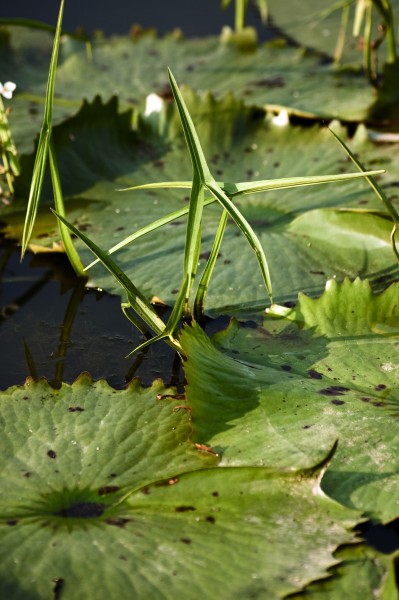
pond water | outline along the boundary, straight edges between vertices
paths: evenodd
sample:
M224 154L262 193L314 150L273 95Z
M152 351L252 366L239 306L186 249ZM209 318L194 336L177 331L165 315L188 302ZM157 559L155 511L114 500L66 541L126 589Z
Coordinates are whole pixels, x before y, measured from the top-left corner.
M143 2L130 3L125 0L115 0L111 3L105 0L97 0L95 4L78 0L66 0L63 25L66 30L74 31L78 26L82 26L88 33L101 29L107 35L128 33L130 26L134 24L139 24L145 28L155 28L162 35L179 27L187 37L219 34L223 26L227 24L233 27L234 19L234 1L225 12L220 8L221 2L217 0L202 0L198 2L188 2L184 0L147 0ZM40 20L52 24L56 24L59 2L47 2L37 3L30 0L14 0L2 6L2 18L9 18L16 17ZM249 25L259 27L259 20L255 8L250 6L247 20Z
M95 289L89 289L75 276L64 255L28 254L21 264L19 249L3 240L0 247L0 344L3 350L0 365L0 389L23 383L28 375L47 378L53 386L58 387L61 381L72 383L82 371L88 371L95 380L105 378L112 387L122 389L134 376L139 377L143 385L147 386L156 378L162 378L166 384L181 386L183 381L180 359L172 349L162 342L151 345L142 352L126 356L143 341L136 329L124 316L120 308L120 299ZM207 321L206 329L209 334L227 325L228 317ZM162 306L163 318L168 318L168 309Z

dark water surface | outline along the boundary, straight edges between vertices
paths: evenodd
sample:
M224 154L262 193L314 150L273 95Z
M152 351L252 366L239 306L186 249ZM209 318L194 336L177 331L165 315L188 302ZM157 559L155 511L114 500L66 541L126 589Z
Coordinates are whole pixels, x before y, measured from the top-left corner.
M84 282L76 278L64 255L44 254L33 255L28 253L21 265L19 249L4 241L0 245L0 389L4 390L12 385L23 384L27 376L46 377L53 386L58 387L63 380L71 384L82 371L87 371L96 380L104 377L114 388L123 388L134 376L139 377L143 385L148 386L156 378L162 378L166 384L181 386L184 380L179 357L165 342L159 342L138 353L126 356L144 340L133 325L126 319L121 310L119 298L95 289L87 289ZM206 331L211 333L226 326L228 318L207 321ZM160 315L167 319L169 310L162 306Z
M74 31L80 25L89 33L100 29L108 35L117 34L127 34L132 24L139 24L145 28L155 27L161 35L177 28L181 29L187 37L218 34L224 25L234 26L234 1L226 11L222 11L220 0L147 0L143 1L113 0L112 1L98 0L91 2L83 0L65 0L65 4L63 25L66 30ZM0 12L1 17L14 17L36 19L55 25L57 18L59 4L58 0L35 2L31 0L12 0L12 2L4 2ZM248 24L254 26L260 24L255 7L250 7L248 13Z

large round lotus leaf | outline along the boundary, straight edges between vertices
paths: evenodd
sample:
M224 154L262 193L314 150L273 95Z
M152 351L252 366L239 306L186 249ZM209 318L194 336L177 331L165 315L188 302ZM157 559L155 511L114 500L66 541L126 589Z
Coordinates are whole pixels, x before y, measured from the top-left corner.
M353 27L357 2L335 2L331 0L290 0L289 11L286 4L278 0L268 0L268 6L273 23L282 29L283 33L287 34L301 44L333 57L337 51L342 23L343 6L349 6L348 22L342 50L342 62L363 63L363 49L362 44L364 32L364 20L360 32L359 38L353 37ZM372 39L373 43L382 36L379 26L383 21L378 11L374 8ZM382 64L386 58L386 42L379 49L380 60ZM388 2L392 5L394 19L399 18L399 8L395 2Z
M187 206L188 190L163 190L120 192L121 188L156 181L191 180L192 170L179 120L173 105L168 105L160 115L140 121L137 131L130 129L131 113L118 114L115 99L105 105L97 98L92 104L85 104L77 116L54 128L54 135L68 217L101 247L107 249L136 230L169 213ZM320 294L328 277L369 277L377 284L396 277L398 272L390 245L391 222L376 211L381 205L365 180L352 181L238 197L236 202L259 236L269 261L275 297L279 301L295 299L299 290ZM184 93L212 172L217 179L231 182L308 175L334 174L356 170L326 128L278 127L263 110L245 107L229 95L217 103L211 96L197 97L185 89ZM117 253L116 260L138 286L149 296L155 295L171 304L181 283L186 220L182 218ZM227 229L208 295L206 309L219 313L247 307L265 306L268 300L255 257L246 241L231 222ZM397 149L374 147L360 129L351 144L367 166L385 168L389 172L380 180L393 200L396 183L394 173L398 163ZM31 155L22 161L23 175L17 182L17 197L11 206L2 209L0 219L9 223L5 233L17 239L21 237L33 159ZM50 184L43 190L43 202L32 244L32 248L59 248L59 236L54 218L50 227L48 204L53 203ZM220 213L216 204L206 207L203 222L203 243L200 260L200 271L211 247ZM118 287L101 266L90 271L91 282L111 292L121 293ZM82 248L83 261L91 262L92 254ZM336 210L344 207L362 210L356 212ZM348 142L345 130L340 128L339 132Z
M176 39L172 36L159 39L148 35L135 40L125 36L92 41L92 60L88 56L84 43L68 38L64 39L61 47L56 81L55 96L56 106L67 100L72 102L69 108L72 115L76 101L85 98L91 100L99 93L105 101L117 93L123 105L143 108L146 96L153 92L169 96L167 66L172 69L178 82L183 83L202 93L210 91L219 97L230 91L246 102L263 106L282 106L299 115L350 120L364 120L377 96L360 71L343 72L322 60L319 54L311 54L301 49L280 44L260 46L252 52L243 52L233 44L225 43L216 37L193 40ZM0 61L2 65L2 77L17 82L18 97L26 102L26 111L36 102L39 109L44 96L49 62L50 34L38 31L24 36L19 28L10 28L10 40L0 48ZM19 128L18 120L11 118L17 142L27 132ZM33 57L29 52L33 47Z
M146 391L136 383L126 390L117 392L104 383L82 378L71 386L65 385L57 392L42 381L12 388L0 395L1 440L0 533L0 596L12 600L49 597L68 599L95 597L99 600L111 598L140 598L259 597L278 599L301 589L313 580L327 576L327 569L337 563L332 554L338 545L356 540L352 529L361 515L339 505L320 492L319 481L326 467L325 461L309 470L289 473L259 468L218 468L218 457L209 452L197 450L189 440L189 414L185 411L175 412L169 398L156 400L157 394L171 393L159 381Z
M222 455L222 465L277 465L291 467L313 461L324 452L334 440L338 440L338 449L322 485L325 492L343 504L362 510L383 522L397 517L398 504L399 466L398 454L399 430L398 408L399 340L398 284L394 284L379 296L374 296L367 282L346 280L341 286L331 280L323 295L316 301L300 294L298 305L291 313L294 324L281 320L266 320L264 327L240 326L234 321L227 331L217 335L213 344L198 328L186 328L180 338L188 358L184 368L188 382L187 397L192 409L192 418L195 442L209 444Z

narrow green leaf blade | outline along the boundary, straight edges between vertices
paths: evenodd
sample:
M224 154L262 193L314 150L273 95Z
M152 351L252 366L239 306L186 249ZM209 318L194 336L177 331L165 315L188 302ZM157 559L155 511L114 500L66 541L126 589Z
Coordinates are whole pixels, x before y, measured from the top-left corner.
M45 175L51 135L52 121L52 115L55 81L62 24L64 5L64 0L61 0L52 53L48 77L43 124L41 130L34 167L26 215L22 240L21 259L25 254L29 240L31 236L36 217Z
M23 258L32 234L38 208L42 188L46 171L47 161L49 150L50 134L47 130L42 129L39 139L31 183L30 191L24 225L21 247L21 258Z
M399 261L399 254L396 248L395 238L395 234L399 226L399 215L392 203L383 190L372 175L367 172L362 164L355 156L341 138L331 129L329 129L332 134L349 157L366 178L366 179L377 196L384 204L394 223L394 226L391 235L392 249L398 261Z
M200 142L190 115L172 72L168 69L170 83L179 113L186 141L189 149L194 171L198 176L202 184L207 178L211 178L210 172L203 153Z
M132 307L143 320L158 334L162 333L165 327L164 322L160 319L151 305L139 290L126 275L106 253L99 248L96 244L70 223L61 215L53 211L57 218L63 222L99 259L106 268L115 278L121 286L125 289L130 303Z
M227 223L228 217L228 211L223 210L211 251L206 264L199 283L194 303L194 316L197 321L201 321L204 317L204 308L206 295L214 268L216 264Z
M249 223L229 198L218 185L215 181L206 183L206 186L209 190L216 198L229 214L246 238L255 253L257 259L261 270L266 288L271 301L273 303L272 294L272 287L268 264L261 244L253 229Z
M221 188L230 196L262 192L270 190L274 190L317 185L355 179L364 177L365 178L382 174L386 171L383 170L376 170L372 171L363 171L359 173L349 173L330 175L297 177L258 181L254 182L243 182L234 184L230 183L220 184Z
M56 157L56 155L53 142L51 140L49 148L49 161L54 195L55 207L57 212L65 218L65 213L63 197L59 172ZM76 274L80 277L85 277L83 266L76 249L72 241L69 229L59 220L59 228L65 250L69 260Z
M157 182L146 184L139 185L121 189L117 190L122 192L135 190L152 189L157 189L163 188L161 189L173 188L180 189L178 188L190 189L192 185L192 181L168 181L164 182Z
M136 240L177 219L187 215L189 211L189 207L185 207L151 223L147 226L142 228L124 239L106 252L107 255L110 255L130 244ZM98 258L85 268L85 272L99 262ZM213 197L204 201L204 206L208 205L216 201ZM193 182L190 182L190 189Z

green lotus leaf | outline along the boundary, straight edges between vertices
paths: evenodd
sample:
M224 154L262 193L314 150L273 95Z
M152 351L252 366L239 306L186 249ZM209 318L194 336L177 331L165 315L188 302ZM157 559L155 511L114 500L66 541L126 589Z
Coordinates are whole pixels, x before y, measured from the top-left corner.
M286 6L277 0L269 0L268 7L274 24L278 26L284 32L301 44L333 57L336 53L342 22L343 5L349 5L348 23L346 29L346 34L343 41L342 60L344 64L348 62L361 64L363 60L362 42L364 22L360 32L360 39L353 36L353 25L355 16L356 2L334 2L330 0L290 0L290 10L286 10ZM375 9L372 38L374 40L378 39L381 33L378 28L382 21L381 17ZM395 2L389 2L392 6L394 19L397 20L399 13L399 9ZM386 43L383 43L380 50L382 63L386 58Z
M92 60L88 58L85 45L81 41L65 38L61 47L57 73L55 107L63 105L72 115L75 107L85 98L91 101L98 93L105 101L117 93L123 106L143 108L147 94L155 93L170 97L166 67L172 68L178 82L186 84L202 94L210 90L220 97L231 91L239 98L253 105L285 108L295 114L309 117L338 118L353 121L365 120L376 99L376 94L360 71L340 71L319 56L285 44L263 45L251 52L240 51L234 44L225 43L217 37L191 40L178 39L172 36L161 38L145 35L135 40L125 36L92 41ZM17 82L19 100L25 102L25 110L39 109L44 97L52 38L49 33L40 31L25 33L22 27L9 27L10 40L0 48L0 60L2 64L2 77ZM11 119L17 143L28 132L17 125L23 109L22 105L15 118Z
M212 343L198 328L185 328L180 340L188 358L184 368L188 380L187 399L192 408L194 441L212 446L222 455L222 465L269 465L291 467L315 462L334 440L338 440L338 449L322 484L324 491L334 499L348 506L365 511L374 518L385 522L397 517L396 491L399 480L399 465L397 447L399 439L398 399L399 343L398 284L394 284L379 296L374 296L367 282L346 280L341 286L330 280L322 297L313 301L302 294L290 318L297 321L267 319L260 328L253 321L243 326L234 321L226 331L216 335ZM273 310L274 314L283 314L291 309Z
M154 181L191 180L191 167L175 105L167 105L161 113L139 121L138 129L132 130L130 112L118 113L116 99L104 105L98 97L92 104L86 103L75 117L54 128L54 136L68 217L101 247L107 249L137 230L169 213L186 207L189 189L122 191L117 190ZM320 294L328 277L368 277L378 286L397 277L398 272L390 245L391 222L379 211L382 207L365 180L356 180L312 187L274 191L238 197L234 200L261 240L269 263L276 301L295 300L298 290ZM329 131L322 128L278 127L267 112L248 107L228 96L219 101L208 95L201 98L185 88L184 94L213 174L222 181L239 181L349 172L354 169ZM180 284L186 220L181 218L115 254L115 259L144 293L157 296L168 303L173 303ZM229 222L208 295L206 308L208 312L231 312L240 308L266 307L268 298L251 251L233 223ZM388 169L380 181L394 202L396 189L395 171L398 163L398 149L374 146L361 127L353 140L348 142L344 128L337 129L368 166ZM12 205L1 210L0 219L9 224L5 233L16 239L20 238L34 157L30 155L22 160L23 174L17 182L17 196ZM48 206L53 202L49 181L43 192L43 201L32 243L33 249L60 247L55 218L50 228ZM204 212L200 272L211 247L220 214L219 206L209 205ZM121 293L113 280L98 266L89 272L93 284L114 293ZM92 254L82 248L83 261L87 264L92 261Z
M319 482L327 466L326 459L309 469L295 472L258 468L218 468L218 458L210 450L196 449L189 439L189 412L172 410L177 401L164 396L174 392L156 381L150 389L142 389L137 381L124 391L115 391L102 381L95 383L83 376L73 384L54 391L44 380L12 388L0 394L1 441L0 532L0 596L10 599L60 597L67 599L92 597L94 589L97 599L134 597L149 598L248 597L255 594L276 599L303 588L313 580L328 576L327 569L338 563L332 554L338 546L356 540L352 529L361 515L330 500L320 491Z

